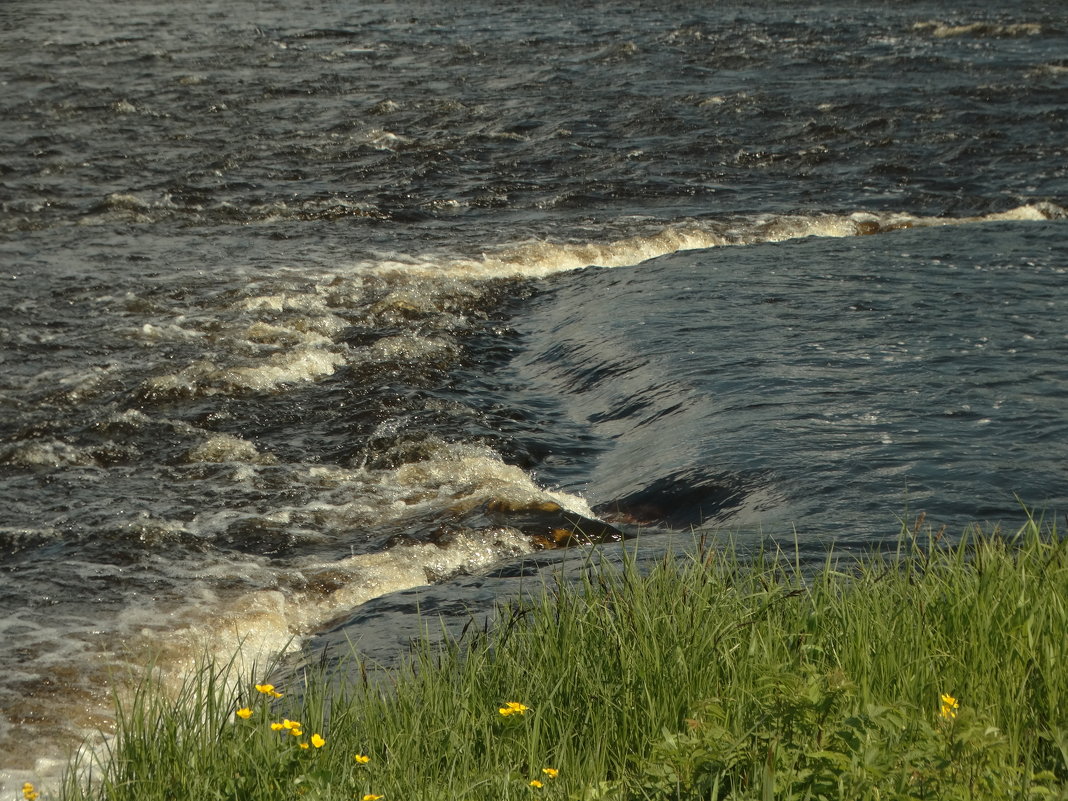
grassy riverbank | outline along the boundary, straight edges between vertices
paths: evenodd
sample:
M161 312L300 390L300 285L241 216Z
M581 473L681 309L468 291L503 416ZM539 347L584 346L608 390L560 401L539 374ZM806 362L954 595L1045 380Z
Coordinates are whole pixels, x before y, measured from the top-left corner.
M899 552L807 572L773 555L748 561L712 548L644 570L603 571L590 580L510 611L495 631L446 650L428 648L395 682L376 689L358 682L325 700L321 680L311 676L307 692L278 694L251 679L237 696L227 693L221 670L205 668L176 703L147 688L121 712L121 730L104 765L95 766L93 790L70 780L65 798L143 801L195 799L516 799L769 798L924 799L1068 798L1068 547L1055 532L1032 521L1014 536L970 535L954 546L904 532Z

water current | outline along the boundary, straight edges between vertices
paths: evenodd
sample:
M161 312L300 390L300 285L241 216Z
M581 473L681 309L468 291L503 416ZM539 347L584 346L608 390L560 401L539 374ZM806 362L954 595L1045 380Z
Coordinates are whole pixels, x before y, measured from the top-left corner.
M893 543L901 522L919 515L954 538L970 523L1014 528L1030 508L1051 517L1068 510L1068 335L1063 314L1068 276L1068 8L1061 2L563 3L124 2L109 5L8 0L0 8L0 649L0 795L25 781L54 782L69 749L87 732L109 728L110 689L152 661L177 681L202 653L256 660L345 641L384 661L427 621L484 615L531 576L635 540L653 552L695 531L853 550Z

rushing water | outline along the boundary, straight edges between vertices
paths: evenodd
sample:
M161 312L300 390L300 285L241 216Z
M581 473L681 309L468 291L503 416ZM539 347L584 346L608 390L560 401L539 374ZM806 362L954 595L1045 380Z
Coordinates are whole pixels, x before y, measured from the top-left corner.
M1068 331L1063 323L1068 269L1068 10L1063 3L842 3L494 4L279 2L6 2L0 8L0 625L0 775L7 786L52 777L74 737L107 724L108 690L125 671L154 660L175 678L202 652L256 659L340 637L385 653L428 617L483 611L527 574L522 558L550 566L639 531L651 548L674 532L729 530L801 542L866 548L894 538L899 518L920 513L955 536L971 521L1017 526L1025 505L1053 516L1068 508Z

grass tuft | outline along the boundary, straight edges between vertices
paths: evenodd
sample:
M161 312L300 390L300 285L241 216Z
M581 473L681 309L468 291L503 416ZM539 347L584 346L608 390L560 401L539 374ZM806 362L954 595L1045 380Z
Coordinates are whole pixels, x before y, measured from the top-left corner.
M953 545L929 531L903 529L899 550L808 570L774 552L743 560L735 551L699 548L686 557L666 557L650 569L608 568L509 608L497 627L460 644L421 645L387 688L364 680L341 685L324 674L305 675L303 690L281 696L255 688L255 675L235 686L226 668L201 668L178 698L169 698L149 681L119 712L119 733L94 768L92 782L69 779L62 794L66 801L218 799L525 799L541 796L562 799L1068 799L1068 547L1052 527L1032 519L1013 536L970 532Z

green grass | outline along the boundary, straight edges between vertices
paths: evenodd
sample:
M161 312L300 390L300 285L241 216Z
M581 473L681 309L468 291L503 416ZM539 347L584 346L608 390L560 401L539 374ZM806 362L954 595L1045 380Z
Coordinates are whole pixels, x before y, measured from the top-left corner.
M350 799L379 794L386 801L426 799L728 799L935 799L1068 798L1068 543L1033 519L1012 537L971 532L954 546L904 530L899 550L812 570L772 553L745 560L732 551L697 547L692 555L664 559L649 570L603 568L584 583L561 586L537 600L509 607L494 630L450 645L420 647L409 666L384 683L355 681L339 687L323 675L305 676L306 687L277 700L254 690L251 676L235 694L225 669L205 666L177 699L168 699L149 682L119 711L119 733L93 771L92 783L68 779L63 798L151 801L155 799ZM302 736L269 728L284 718L302 721ZM955 715L943 716L943 693L958 700ZM510 701L530 708L507 716L497 711ZM313 732L326 739L319 749L308 743ZM247 720L234 715L242 706L254 710Z

